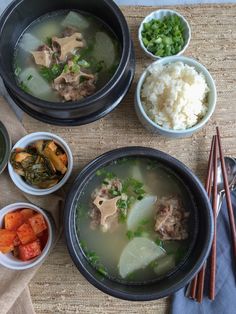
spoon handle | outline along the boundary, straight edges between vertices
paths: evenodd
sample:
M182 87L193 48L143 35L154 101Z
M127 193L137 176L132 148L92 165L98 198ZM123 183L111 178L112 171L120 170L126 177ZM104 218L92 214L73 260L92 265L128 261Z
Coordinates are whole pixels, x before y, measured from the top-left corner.
M216 129L217 133L217 137L218 141L219 149L221 164L223 176L224 186L226 198L227 207L230 224L231 233L232 245L234 256L236 259L236 230L234 214L232 204L230 192L230 187L229 189L227 174L224 157L221 144L221 140L218 126Z
M221 207L225 194L223 191L217 194L217 215L218 217Z

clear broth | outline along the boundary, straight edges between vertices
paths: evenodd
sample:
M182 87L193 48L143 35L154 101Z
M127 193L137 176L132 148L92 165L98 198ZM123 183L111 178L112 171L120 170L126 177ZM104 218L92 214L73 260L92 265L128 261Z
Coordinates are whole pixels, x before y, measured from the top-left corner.
M106 271L105 275L114 280L128 284L141 284L147 282L156 280L167 273L171 273L175 269L183 262L189 249L193 236L189 229L189 236L187 240L177 241L163 241L162 245L167 254L174 254L175 258L175 265L165 273L158 275L154 272L153 268L149 266L133 273L124 279L119 275L118 265L121 254L124 248L130 241L126 234L128 230L125 223L119 225L117 229L111 233L109 232L102 232L99 228L93 231L90 227L91 219L89 215L91 208L91 195L94 190L101 185L101 178L95 174L86 185L83 189L77 201L76 223L78 238L81 244L82 250L86 245L86 252L84 249L84 254L87 255L87 251L91 252L95 252ZM138 177L142 176L146 192L150 195L156 195L158 199L164 196L169 196L175 194L179 195L182 199L185 208L189 208L189 204L193 202L189 192L178 177L163 165L146 158L135 159L131 158L121 162L114 162L103 168L107 171L111 171L123 180L129 177L134 177L133 174L138 170ZM158 237L154 230L154 212L153 217L150 223L144 226L143 231L148 233L149 239L156 241ZM193 214L190 212L190 220L193 219Z
M30 52L23 49L21 45L24 34L30 34L46 44L48 39L54 36L60 37L65 28L61 23L65 18L69 11L57 11L52 14L48 14L39 18L30 25L24 32L16 45L14 57L14 71L17 73L16 78L18 84L23 90L25 82L22 81L17 71L22 71L28 68L34 68L39 72L39 66L36 65ZM89 22L89 27L81 32L86 42L86 47L79 50L79 54L83 57L83 59L92 64L91 70L94 70L94 68L99 62L103 62L104 60L96 61L93 52L96 32L103 32L108 35L115 47L115 60L113 64L110 68L103 67L101 71L97 73L96 91L102 88L111 78L114 74L119 64L121 52L119 41L111 29L102 21L96 17L86 13L78 12L81 15ZM49 93L41 93L39 88L35 88L33 92L26 91L36 97L49 101L58 102L62 101L62 99L55 90L51 87Z

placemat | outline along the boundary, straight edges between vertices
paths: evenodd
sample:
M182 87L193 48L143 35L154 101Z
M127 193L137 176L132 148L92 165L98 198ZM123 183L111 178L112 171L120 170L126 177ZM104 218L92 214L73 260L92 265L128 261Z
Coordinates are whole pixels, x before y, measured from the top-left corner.
M181 139L169 139L156 135L151 134L142 127L137 118L134 111L134 93L137 80L145 67L150 64L151 60L147 59L139 47L137 39L137 29L142 19L150 12L159 7L124 7L123 11L128 21L134 41L137 61L136 76L129 94L120 106L113 112L106 117L96 122L86 126L65 128L53 126L41 123L25 115L23 121L24 126L28 132L43 131L47 130L56 133L64 138L73 150L75 165L74 173L70 181L87 162L104 152L117 147L137 145L152 147L162 150L181 160L203 179L205 174L211 138L215 130L216 124L220 126L225 154L236 156L236 142L235 138L236 116L236 47L235 43L236 37L236 4L229 5L213 5L168 7L176 10L185 16L190 23L192 31L192 39L185 55L195 58L205 65L211 73L216 82L218 94L217 109L207 126L201 131L189 138ZM63 238L52 253L31 283L30 288L34 306L37 314L56 313L145 313L164 313L168 312L169 299L142 303L122 301L106 295L96 289L83 278L73 264L69 256Z

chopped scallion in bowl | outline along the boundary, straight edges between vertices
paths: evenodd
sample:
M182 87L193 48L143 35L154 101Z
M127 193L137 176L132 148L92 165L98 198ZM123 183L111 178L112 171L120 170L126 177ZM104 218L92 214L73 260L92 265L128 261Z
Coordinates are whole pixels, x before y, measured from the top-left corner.
M153 12L144 19L139 29L139 38L140 44L144 51L150 56L155 59L158 59L163 57L175 55L179 55L184 52L188 45L190 40L191 35L191 31L188 22L178 13L174 11L170 10L160 10Z

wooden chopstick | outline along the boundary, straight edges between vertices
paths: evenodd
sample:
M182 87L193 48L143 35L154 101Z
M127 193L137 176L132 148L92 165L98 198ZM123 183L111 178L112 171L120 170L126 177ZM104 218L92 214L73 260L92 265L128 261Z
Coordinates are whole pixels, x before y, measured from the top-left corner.
M196 295L197 288L198 278L198 273L194 278L191 283L189 295L189 297L195 299Z
M209 297L210 301L215 299L215 291L216 271L216 248L217 228L217 183L218 153L218 141L216 138L215 142L213 164L214 162L213 169L213 191L212 204L214 223L214 234L212 246L211 250L210 263L210 280Z
M197 302L202 302L203 297L204 283L205 273L206 263L205 263L200 271L195 277L191 283L191 287L189 297L193 299L197 298ZM209 156L207 173L207 177L205 185L206 191L209 197L210 197L211 191L212 173L213 165L213 155L215 144L216 138L217 137L213 136L211 144L210 154Z
M211 186L213 171L213 161L215 146L216 140L216 136L213 136L212 141L210 155L208 165L208 169L207 178L205 186L206 190L207 193L209 198L211 197ZM197 289L196 298L199 303L201 303L203 299L204 287L205 276L206 266L206 261L203 266L198 275L198 282Z
M230 224L231 234L233 249L234 256L236 259L236 229L234 216L229 187L225 163L224 156L222 149L220 134L219 129L220 128L216 127L217 136L219 148L219 152L222 170L226 199L228 213Z

